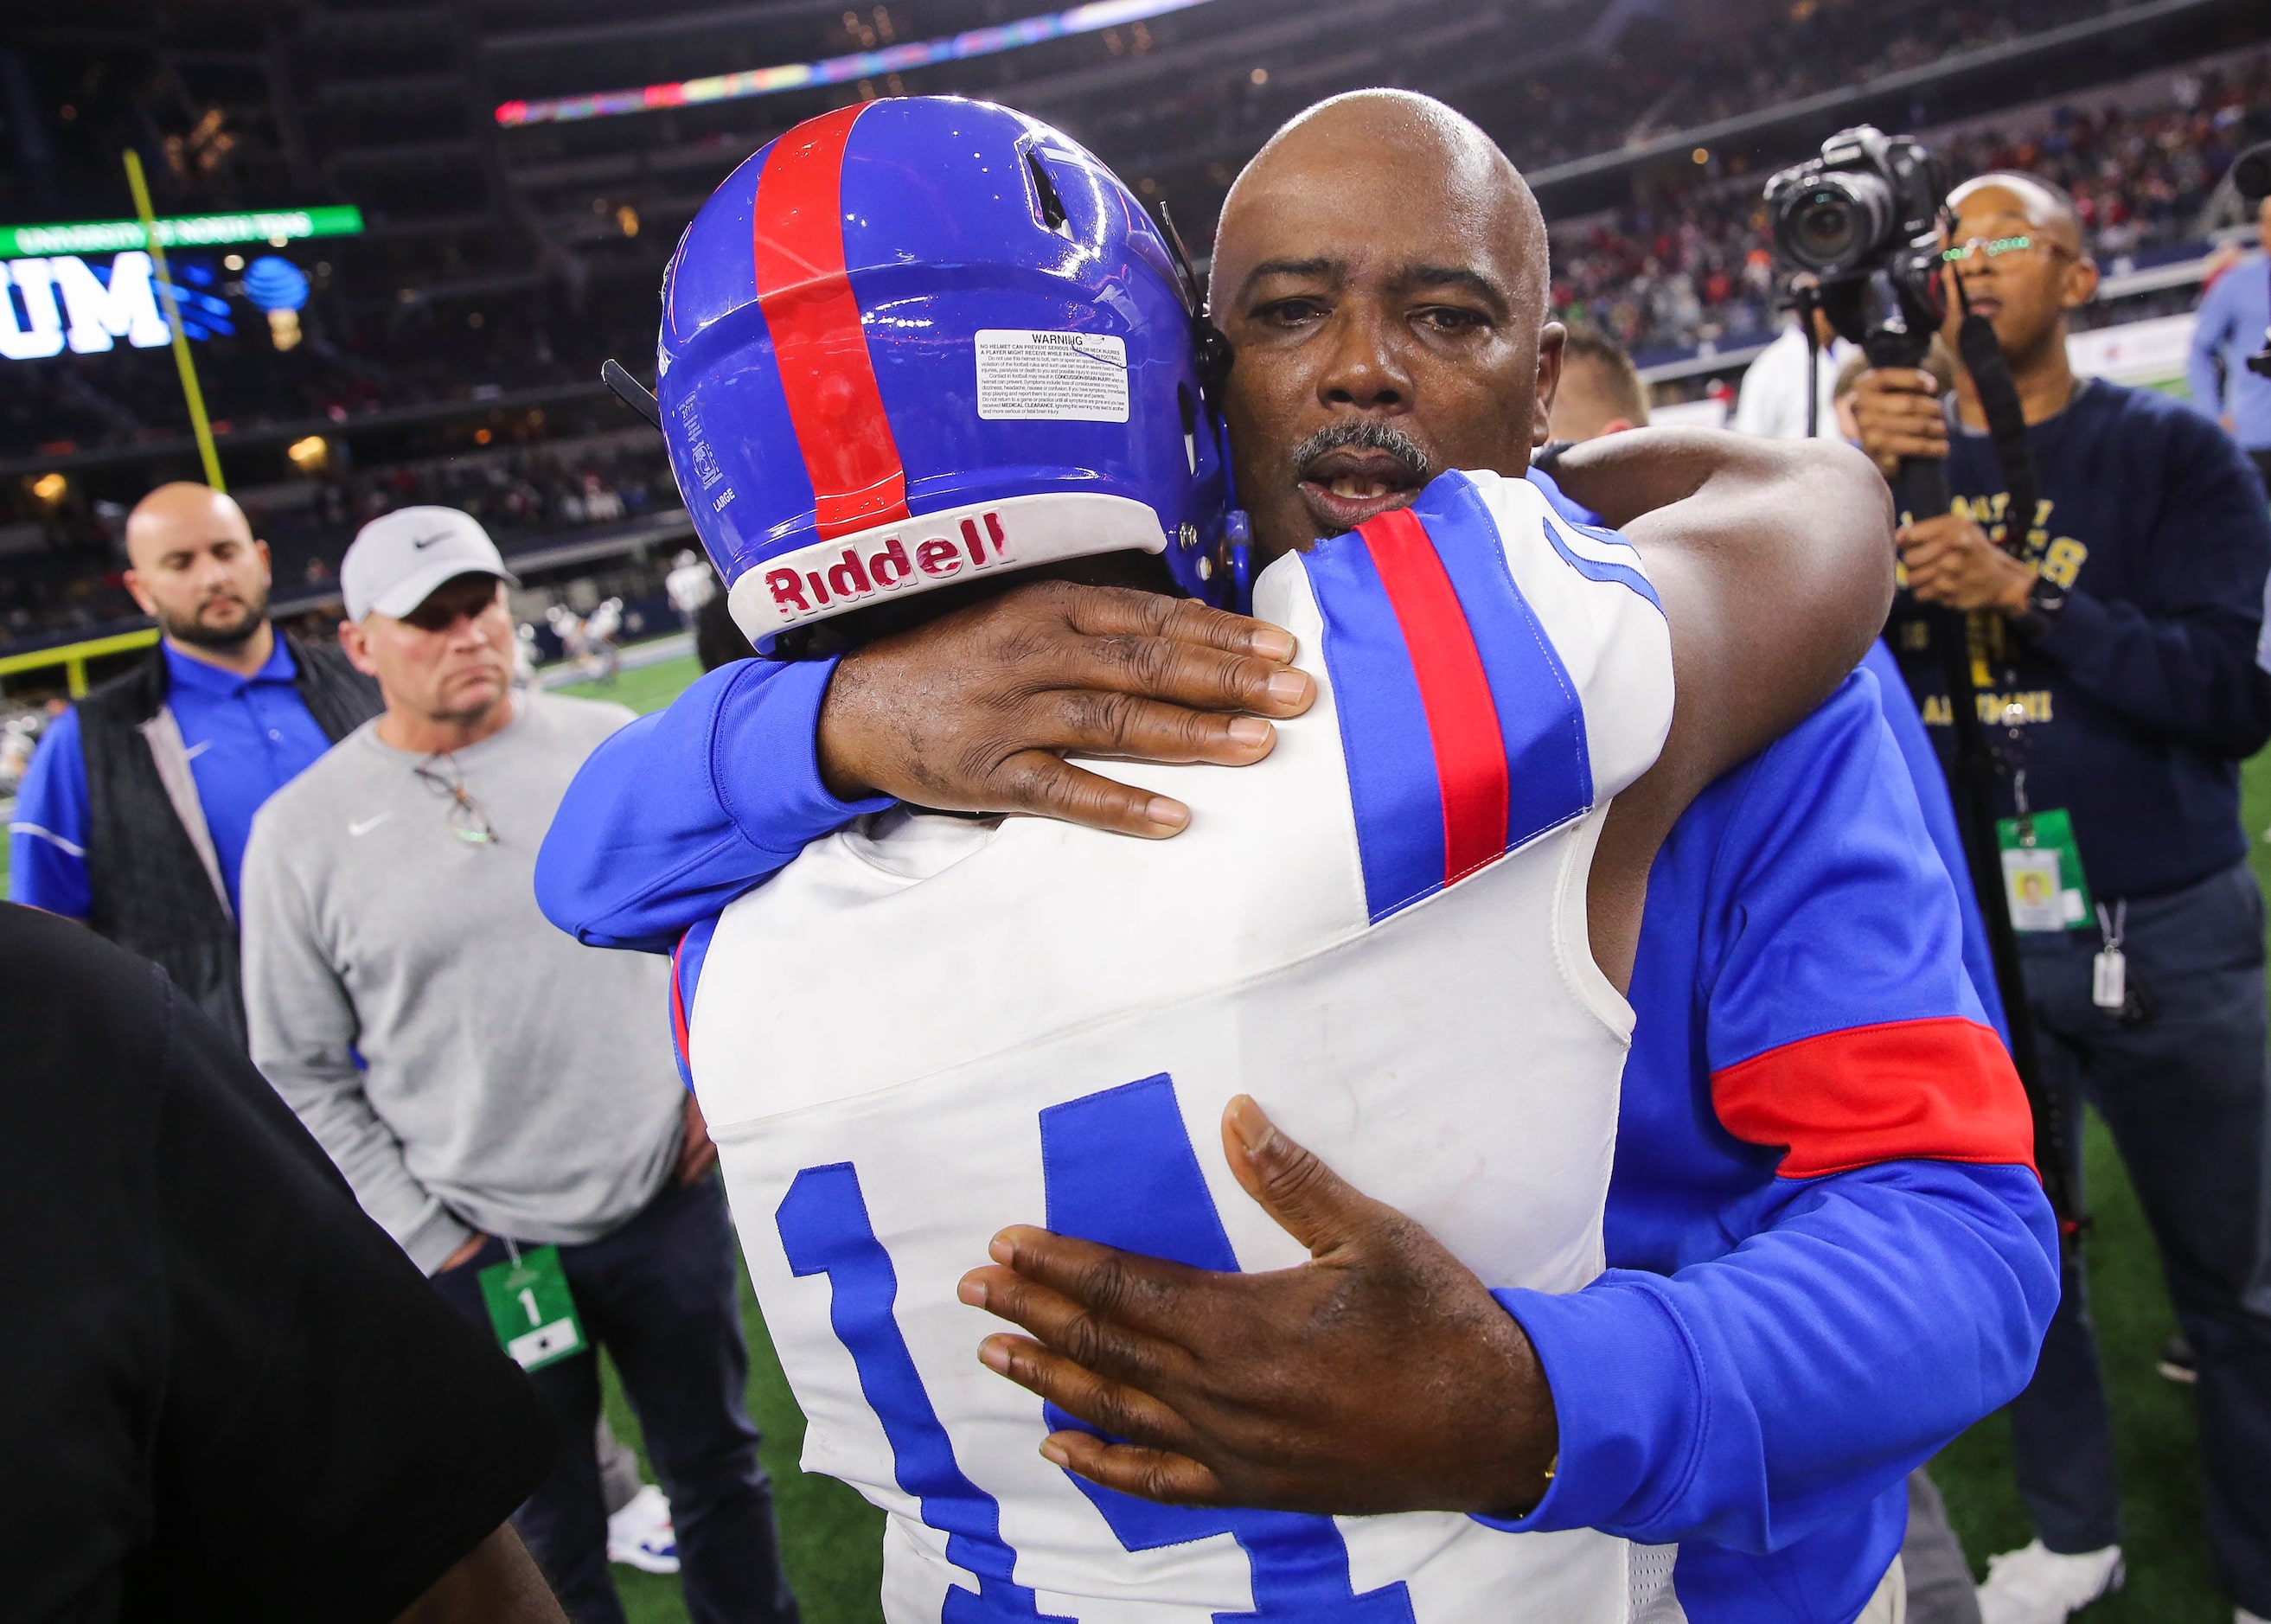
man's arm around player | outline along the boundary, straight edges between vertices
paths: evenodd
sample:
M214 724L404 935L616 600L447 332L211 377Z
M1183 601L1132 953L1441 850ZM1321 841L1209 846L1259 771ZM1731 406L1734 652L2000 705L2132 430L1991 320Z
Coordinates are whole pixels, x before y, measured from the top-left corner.
M2018 1089L1958 962L1956 904L1865 674L1768 750L1715 784L1683 817L1655 868L1631 995L1642 1024L1627 1075L1606 1228L1610 1271L1576 1294L1489 1293L1401 1216L1351 1190L1247 1106L1226 1125L1225 1147L1242 1183L1314 1253L1310 1266L1274 1276L1203 1276L1027 1230L1009 1232L968 1293L1041 1336L994 1337L986 1361L1134 1446L1061 1432L1048 1444L1062 1464L1130 1494L1355 1513L1424 1505L1508 1516L1523 1529L1596 1526L1647 1543L1680 1542L1679 1594L1691 1619L1756 1618L1762 1596L1786 1598L1795 1620L1836 1615L1841 1584L1866 1591L1900 1543L1906 1471L2023 1384L2056 1295L2056 1233L2028 1158L2031 1130ZM1493 1295L1522 1327L1524 1348L1480 1308ZM1551 1415L1558 1459L1542 1452L1538 1431Z

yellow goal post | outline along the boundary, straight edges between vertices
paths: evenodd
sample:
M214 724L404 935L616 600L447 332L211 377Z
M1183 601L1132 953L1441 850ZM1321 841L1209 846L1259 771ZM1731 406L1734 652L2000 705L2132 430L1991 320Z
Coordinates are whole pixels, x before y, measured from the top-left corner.
M11 655L0 656L0 677L58 666L64 667L68 694L74 700L84 697L88 688L86 667L89 660L150 646L159 641L159 629L152 627L102 637Z

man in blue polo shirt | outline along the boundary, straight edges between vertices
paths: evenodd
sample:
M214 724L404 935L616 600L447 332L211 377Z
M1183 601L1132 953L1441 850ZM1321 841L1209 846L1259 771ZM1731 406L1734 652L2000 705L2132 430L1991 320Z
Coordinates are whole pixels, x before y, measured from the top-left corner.
M234 500L198 484L170 483L149 493L128 518L126 585L162 632L160 644L138 668L98 687L48 729L25 778L11 829L10 898L88 923L109 939L161 965L188 997L244 1044L236 927L238 871L253 816L268 797L381 707L376 686L334 650L308 646L277 632L269 620L270 555Z
M2193 406L2218 420L2248 453L2267 482L2271 484L2271 378L2254 374L2246 365L2247 359L2264 348L2271 322L2271 197L2259 205L2259 239L2265 251L2246 256L2215 279L2201 301L2188 358L2187 380Z

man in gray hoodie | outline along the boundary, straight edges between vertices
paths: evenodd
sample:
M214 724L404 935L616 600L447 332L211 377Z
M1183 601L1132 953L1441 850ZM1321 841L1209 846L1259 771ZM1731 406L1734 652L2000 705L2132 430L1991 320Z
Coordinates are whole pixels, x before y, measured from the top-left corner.
M343 649L379 686L387 707L264 805L254 823L242 878L246 1001L253 1059L346 1175L362 1204L454 1304L528 1367L562 1437L561 1462L514 1520L577 1624L615 1624L624 1617L607 1571L606 1517L591 1441L599 1404L596 1345L612 1352L674 1505L689 1609L702 1620L793 1620L796 1609L780 1573L771 1492L742 1402L747 1376L729 1221L706 1134L677 1077L666 1035L667 966L641 955L591 953L554 932L537 910L531 881L536 852L568 784L592 749L631 716L623 707L511 690L512 628L503 599L510 574L480 525L456 510L413 507L366 525L342 562Z

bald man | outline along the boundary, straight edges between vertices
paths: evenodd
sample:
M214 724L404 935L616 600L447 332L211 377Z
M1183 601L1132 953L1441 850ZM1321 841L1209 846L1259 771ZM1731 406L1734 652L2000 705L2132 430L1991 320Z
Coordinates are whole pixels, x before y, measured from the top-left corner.
M2239 764L2271 740L2271 680L2255 664L2271 539L2263 488L2241 450L2212 421L2167 396L2074 376L2066 355L2067 321L2097 284L2070 200L2027 175L1987 174L1953 193L1955 272L1973 310L1986 317L2019 391L2039 482L2039 507L2023 529L2006 522L2007 487L1973 376L1961 365L1945 402L1922 373L1873 371L1858 380L1855 410L1864 448L1888 470L1902 457L1945 458L1956 510L1918 518L1899 533L1912 599L1966 612L1977 708L2001 746L2000 811L2051 881L2039 902L2014 884L2012 906L2044 1079L2078 1126L2085 1097L2110 1127L2158 1241L2177 1317L2196 1357L2208 1532L2222 1580L2247 1618L2271 1617L2271 1257L2267 1252L2264 910L2241 817ZM2080 1269L2072 1266L2035 1377L2012 1412L2018 1479L2038 1538L1999 1558L1980 1598L1986 1624L2050 1624L2121 1583L2120 1516L2112 1434ZM1950 749L1949 700L1925 621L1896 613L1893 637L1944 755ZM1954 346L1961 317L1954 298L1945 336Z
M161 965L183 992L242 1047L245 1044L237 931L239 868L254 813L277 790L381 708L376 686L331 648L307 646L277 632L269 620L270 554L233 499L201 485L172 482L150 492L128 517L126 585L161 631L160 645L135 669L98 687L48 729L23 782L11 828L11 899L87 923L109 939Z
M1604 1231L1609 1272L1576 1293L1502 1297L1532 1361L1517 1370L1475 1349L1504 1323L1411 1300L1411 1231L1276 1134L1252 1156L1272 1192L1309 1188L1350 1241L1308 1268L1248 1277L1171 1271L1125 1253L1068 1258L1039 1231L1016 1230L972 1290L1028 1332L992 1340L987 1362L1094 1419L1097 1394L1179 1427L1123 1454L1065 1434L1050 1440L1073 1469L1139 1494L1360 1515L1396 1505L1496 1510L1524 1531L1598 1527L1646 1546L1634 1577L1648 1620L1813 1624L1897 1619L1907 1469L2022 1385L2055 1296L2055 1236L2029 1157L2026 1114L1961 964L1955 897L1865 671L1753 758L1699 789L1650 864L1605 834L1587 899L1597 920L1634 899L1603 894L1603 878L1646 872L1638 935L1594 933L1594 949L1636 1012ZM1188 823L1179 802L1064 761L1058 753L1242 765L1269 756L1271 727L1308 703L1287 633L1155 598L1049 583L826 660L723 670L600 748L571 790L538 866L539 898L556 922L604 945L665 949L820 836L900 796L921 805L1039 812L1158 838ZM1560 373L1562 330L1544 321L1543 228L1526 186L1478 130L1441 104L1395 92L1328 101L1280 134L1239 182L1217 236L1211 315L1235 346L1226 401L1240 490L1271 557L1411 503L1432 473L1470 467L1519 478L1545 436ZM1542 487L1568 518L1586 509L1642 536L1705 480L1823 454L1729 436L1646 429L1570 449ZM1768 682L1811 658L1783 634L1820 635L1767 584L1734 594L1722 651ZM1160 1342L1113 1312L1109 1278L1171 1313L1183 1343L1146 1379L1105 1355L1127 1334ZM1404 1413L1380 1372L1456 1396L1474 1421L1414 1440L1375 1421ZM1097 1373L1068 1366L1036 1284L1091 1305ZM1559 1451L1552 1474L1471 1501L1474 1484ZM1769 555L1730 548L1714 567L1739 571ZM1686 568L1672 551L1649 558L1657 579Z

